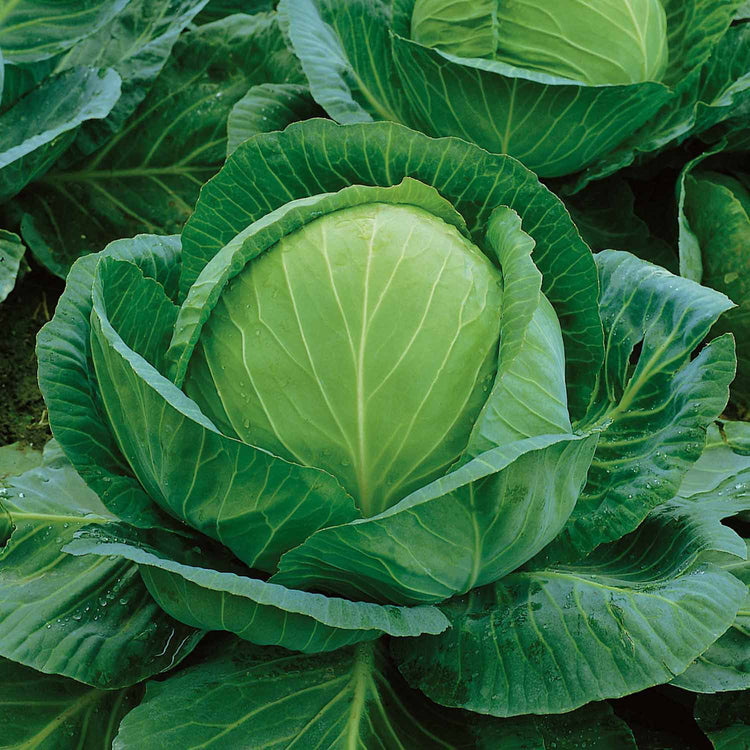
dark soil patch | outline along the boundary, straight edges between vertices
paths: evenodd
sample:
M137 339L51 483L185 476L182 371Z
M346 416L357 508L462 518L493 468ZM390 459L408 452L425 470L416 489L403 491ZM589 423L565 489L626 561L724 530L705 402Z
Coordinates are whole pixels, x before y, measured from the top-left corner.
M37 384L37 362L35 354L36 334L52 315L58 298L63 290L65 282L36 267L22 279L4 302L0 304L0 446L18 441L41 448L51 436L46 408Z

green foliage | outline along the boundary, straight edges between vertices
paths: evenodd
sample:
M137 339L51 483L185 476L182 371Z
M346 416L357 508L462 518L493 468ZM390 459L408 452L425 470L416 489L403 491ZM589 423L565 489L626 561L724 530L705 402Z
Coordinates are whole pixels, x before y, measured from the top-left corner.
M44 296L30 317L48 320L37 339L38 379L47 407L37 426L55 435L42 454L17 443L0 450L0 748L159 750L255 748L628 750L679 743L731 748L747 745L750 674L750 448L746 309L748 266L750 62L747 5L739 0L478 0L130 0L42 3L12 0L0 9L0 299L5 312L30 286L7 298L19 276L40 263L67 281L55 311ZM656 716L670 701L696 720L665 732L636 715L641 704Z

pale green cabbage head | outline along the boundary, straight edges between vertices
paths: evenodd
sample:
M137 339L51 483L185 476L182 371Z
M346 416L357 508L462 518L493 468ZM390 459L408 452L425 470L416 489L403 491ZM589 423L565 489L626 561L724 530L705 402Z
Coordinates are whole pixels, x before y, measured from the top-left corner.
M300 464L321 467L339 478L366 516L380 512L412 490L440 476L462 453L496 372L502 293L500 270L453 225L419 207L374 202L337 210L293 231L251 263L229 283L204 328L189 369L184 388L223 431Z
M668 58L666 14L660 0L497 0L416 0L412 17L412 38L420 43L463 57L487 57L518 67L568 78L590 84L624 84L660 80L666 70Z

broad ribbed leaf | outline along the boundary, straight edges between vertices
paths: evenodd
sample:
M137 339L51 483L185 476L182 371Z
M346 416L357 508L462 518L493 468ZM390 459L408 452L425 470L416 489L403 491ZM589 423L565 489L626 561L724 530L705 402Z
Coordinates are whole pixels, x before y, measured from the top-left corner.
M408 176L435 187L464 217L477 244L482 248L490 213L499 205L507 205L521 215L523 230L537 242L532 258L544 277L542 288L560 319L565 349L569 403L573 416L580 416L587 405L602 353L599 315L596 303L598 290L590 252L582 241L562 204L539 183L535 176L511 158L491 155L457 139L434 140L389 122L342 127L321 119L292 125L283 132L260 135L241 145L231 156L221 173L203 188L195 213L185 228L183 239L185 253L181 288L183 296L210 259L248 225L289 201L339 189L354 184L389 186ZM242 203L235 200L239 191L243 196Z
M681 276L701 283L703 278L703 263L701 243L691 227L685 213L685 206L687 197L686 182L693 169L706 159L721 151L725 143L723 139L719 144L712 147L693 159L684 164L677 183L678 230L679 270Z
M140 686L116 691L95 689L63 677L43 674L14 662L0 659L0 726L2 730L0 746L5 750L110 750L121 720L140 700L143 690Z
M127 6L114 18L94 34L77 44L55 63L55 73L77 65L88 65L94 67L112 67L122 78L122 93L109 115L102 121L86 123L79 132L71 153L65 157L77 158L90 153L119 131L144 98L166 62L179 35L205 5L208 0L129 0Z
M26 63L45 59L58 54L92 33L106 23L125 7L129 0L7 0L0 9L0 46L6 59L14 63Z
M0 105L0 114L7 110L21 98L53 73L56 58L52 58L35 63L20 65L11 65L6 63L4 70L4 83Z
M112 69L100 70L79 66L48 79L0 116L0 204L14 196L30 182L46 172L72 143L77 128L86 120L103 118L108 115L120 95L120 77Z
M152 500L169 513L224 544L249 565L271 570L284 550L301 542L314 530L358 517L353 502L333 476L321 470L300 466L222 434L187 396L145 359L154 343L161 341L164 352L178 312L155 281L145 278L133 264L109 258L101 259L94 287L91 346L97 383L117 445Z
M431 606L401 607L352 601L289 589L235 572L224 572L226 567L241 571L241 567L218 558L208 546L194 547L180 537L163 532L146 532L122 524L117 527L100 528L93 526L83 529L65 549L73 555L95 555L104 559L114 556L139 563L145 583L162 608L187 624L209 630L226 630L259 645L277 645L305 652L327 651L387 634L400 637L442 632L449 624L440 611Z
M525 562L562 527L578 497L595 448L596 438L557 434L530 438L487 451L457 470L415 492L379 516L322 530L282 557L279 570L272 580L289 586L329 590L378 600L404 603L435 602L496 580Z
M739 445L750 436L750 428L744 422L721 424L721 433L716 426L710 427L706 450L684 479L678 497L655 511L663 518L672 517L676 523L689 524L694 532L714 541L708 548L723 552L725 556L716 558L720 566L750 586L750 566L747 543L728 527L721 524L723 518L734 516L750 509L750 459ZM750 689L750 589L731 628L684 672L671 683L677 686L697 692L711 692Z
M492 585L442 606L453 627L440 636L394 643L395 654L408 681L437 702L499 716L567 711L593 700L623 696L668 681L682 672L730 626L745 597L747 588L732 574L712 565L693 565L702 549L689 534L665 533L661 523L645 523L634 535L602 548L578 565L539 568L513 574Z
M743 4L743 0L662 0L667 14L669 45L669 66L664 79L670 85L677 85L687 76L690 71L703 65L710 57L714 48L727 31L737 10Z
M232 108L254 83L299 78L294 60L286 49L274 17L266 14L255 16L234 16L189 32L176 41L172 55L146 97L121 130L89 158L63 168L58 166L13 203L14 212L25 213L22 222L22 236L31 250L54 272L64 277L72 262L82 254L101 250L109 241L141 232L168 233L179 231L192 210L202 183L218 171L226 155L226 122ZM65 222L49 219L65 215Z
M0 303L4 301L13 289L16 282L22 258L25 251L25 247L16 234L0 229Z
M345 4L325 2L321 4L314 0L280 0L278 8L279 16L300 61L314 98L334 121L344 124L368 122L374 119L394 121L409 125L408 104L403 88L397 84L397 75L392 54L388 20L391 11L382 0L356 1ZM331 24L329 14L336 9L335 25Z
M704 447L706 427L722 413L728 398L728 387L735 374L734 342L729 335L715 339L691 360L694 349L701 343L720 314L732 306L725 296L623 252L607 251L597 254L602 286L601 310L606 334L605 366L588 422L604 426L585 488L561 536L544 552L550 559L575 559L604 542L612 541L635 529L651 510L674 496L687 470L698 459Z
M672 94L662 106L641 127L631 131L621 143L570 180L559 190L568 194L574 194L585 188L592 182L606 178L631 165L650 158L652 154L681 141L688 137L696 121L696 105L701 72L700 68L693 68L689 74L677 84Z
M94 274L100 256L90 256L79 260L69 274L65 291L59 301L54 318L39 333L37 347L39 366L39 384L47 405L51 427L67 456L84 480L99 496L106 507L119 517L131 523L148 527L168 523L134 477L108 425L91 359L90 334L91 297ZM174 293L175 272L179 267L179 238L141 236L133 239L115 242L105 251L104 256L130 261L138 266L144 275L156 281L169 293Z
M722 562L721 567L742 581L748 589L745 599L738 612L735 620L727 632L723 635L684 672L672 681L674 686L700 693L709 693L750 689L750 564L747 560ZM746 554L750 557L750 546Z
M46 447L43 465L9 481L0 499L11 517L14 530L0 557L0 654L44 672L61 674L95 686L110 689L131 685L169 668L189 654L203 634L172 619L159 608L148 593L135 565L122 559L83 559L64 554L61 549L83 525L95 523L105 528L117 520L75 473L56 445Z
M548 747L570 750L586 747L595 750L634 750L635 745L628 729L605 704L595 704L567 715L500 720L437 707L406 686L378 644L364 644L325 655L301 656L266 648L262 650L246 644L217 642L214 657L164 683L150 683L144 701L123 722L113 750L181 750L198 742L207 746L285 748L299 747L338 750L386 750L390 748L435 748L473 750L543 750Z
M531 259L535 241L521 229L522 222L515 212L504 206L494 210L488 221L486 244L503 271L504 288L497 376L482 412L475 422L466 452L467 456L474 457L497 446L537 435L570 433L571 429L565 384L565 360L560 326L554 310L541 291L543 278Z
M736 111L750 100L750 29L746 23L730 28L717 46L702 72L696 123L694 132L699 133L734 115Z
M325 113L314 100L306 86L290 83L264 83L251 87L245 96L236 103L229 115L227 126L227 157L243 142L256 134L277 130L282 130L293 122L314 117L324 117Z

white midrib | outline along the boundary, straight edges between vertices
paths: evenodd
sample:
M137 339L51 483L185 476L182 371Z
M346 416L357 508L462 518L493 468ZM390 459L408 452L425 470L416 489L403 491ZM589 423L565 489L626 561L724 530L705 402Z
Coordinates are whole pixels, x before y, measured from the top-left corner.
M357 478L359 493L360 507L365 516L371 515L371 508L369 508L369 493L366 454L367 445L365 423L366 418L365 373L365 353L368 322L369 287L372 258L375 236L377 232L377 219L375 219L370 236L365 274L361 330L357 360L357 377L356 388L357 410L357 443L358 447Z
M346 750L359 750L359 729L365 706L367 690L371 674L373 658L373 647L371 643L357 645L355 653L355 660L352 672L351 682L353 693L346 736Z

